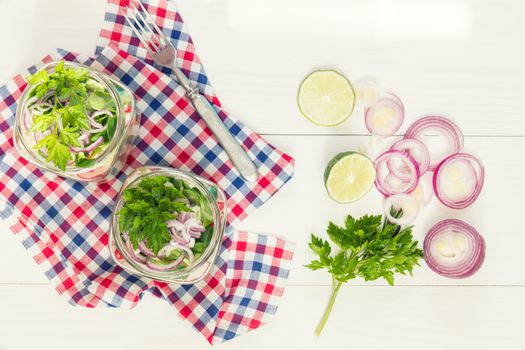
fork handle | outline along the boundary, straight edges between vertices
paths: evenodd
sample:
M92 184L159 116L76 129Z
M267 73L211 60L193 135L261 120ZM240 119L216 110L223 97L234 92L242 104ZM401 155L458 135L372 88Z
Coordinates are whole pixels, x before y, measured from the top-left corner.
M259 176L258 170L253 162L248 156L246 152L235 139L219 117L215 110L204 96L198 93L197 89L192 87L188 78L178 69L174 69L173 73L181 85L187 90L187 94L196 110L207 124L210 129L216 137L243 178L249 182L255 182Z

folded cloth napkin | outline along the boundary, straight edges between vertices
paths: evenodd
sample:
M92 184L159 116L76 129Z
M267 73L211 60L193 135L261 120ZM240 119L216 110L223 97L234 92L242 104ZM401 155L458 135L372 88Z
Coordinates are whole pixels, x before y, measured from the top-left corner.
M141 115L141 125L136 144L123 171L108 183L84 185L38 169L20 157L13 147L12 133L16 103L26 85L24 75L17 75L0 89L0 199L5 205L0 215L9 221L11 229L31 253L38 264L44 267L46 276L56 284L59 293L67 296L71 304L89 307L101 306L135 306L146 291L171 303L178 310L180 317L190 322L211 344L227 340L260 326L275 312L277 299L281 296L293 253L293 245L275 237L236 231L233 226L266 201L292 177L293 159L273 147L233 117L222 110L195 53L190 37L183 29L182 20L171 3L160 1L147 5L156 14L158 22L171 36L183 57L182 64L186 73L208 97L225 123L254 160L262 175L257 183L246 183L237 173L228 157L184 95L185 91L165 73L140 59L142 50L117 12L122 4L109 0L100 42L108 47L98 49L99 56L91 58L60 50L55 55L44 57L43 62L61 59L83 63L120 80L134 92ZM194 285L182 286L156 282L128 274L113 263L107 248L109 220L114 199L126 176L134 168L145 164L158 164L192 171L219 184L226 192L230 211L227 230L220 253L213 268L204 280ZM39 65L28 70L34 73Z

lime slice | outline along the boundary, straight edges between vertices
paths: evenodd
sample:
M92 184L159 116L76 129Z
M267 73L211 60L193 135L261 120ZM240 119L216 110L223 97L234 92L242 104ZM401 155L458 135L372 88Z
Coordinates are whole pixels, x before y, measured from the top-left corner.
M375 169L373 163L368 157L356 152L343 152L336 155L329 163L326 168L324 176L325 186L330 197L335 201L341 203L348 203L353 202L363 197L371 188L374 182L376 175Z
M350 117L354 109L355 99L355 93L353 88L349 81L341 74L333 70L318 70L307 76L302 82L299 88L297 100L300 111L305 117L316 125L325 126L334 126L340 124Z

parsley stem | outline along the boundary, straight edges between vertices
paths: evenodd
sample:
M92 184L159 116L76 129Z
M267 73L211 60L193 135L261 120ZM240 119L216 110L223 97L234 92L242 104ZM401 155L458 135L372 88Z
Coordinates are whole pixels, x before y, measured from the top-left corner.
M326 309L320 322L317 327L315 331L316 336L320 336L321 333L329 317L335 302L339 290L343 283L337 281L332 276L332 286L333 286L331 295Z

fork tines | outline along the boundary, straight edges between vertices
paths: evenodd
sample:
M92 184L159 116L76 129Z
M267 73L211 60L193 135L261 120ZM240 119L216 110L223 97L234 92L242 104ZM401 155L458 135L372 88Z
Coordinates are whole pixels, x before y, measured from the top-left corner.
M153 57L166 46L170 44L169 40L158 26L155 21L145 8L142 3L138 0L138 8L134 3L134 1L130 1L130 3L123 15L135 34L139 39L142 44L147 50L149 54Z

